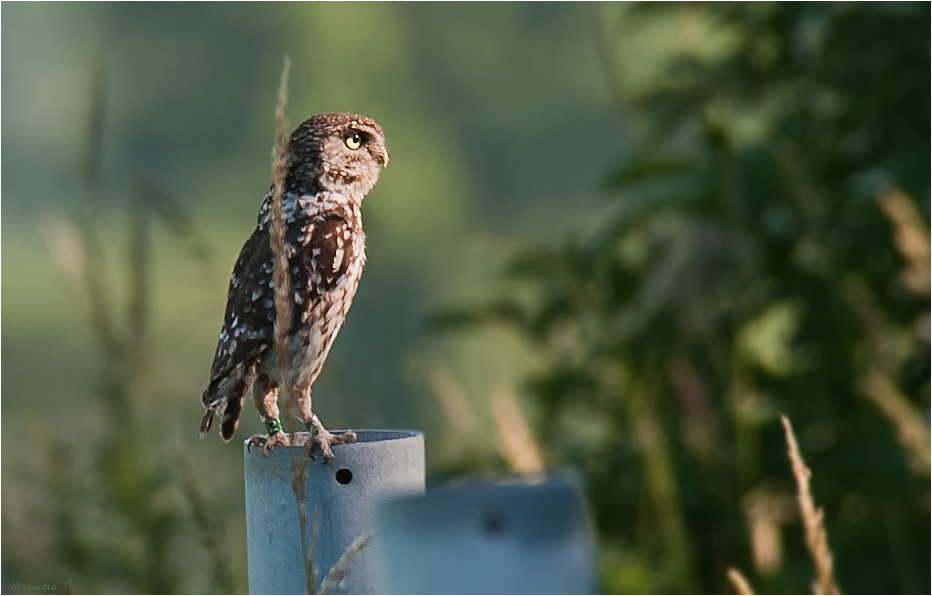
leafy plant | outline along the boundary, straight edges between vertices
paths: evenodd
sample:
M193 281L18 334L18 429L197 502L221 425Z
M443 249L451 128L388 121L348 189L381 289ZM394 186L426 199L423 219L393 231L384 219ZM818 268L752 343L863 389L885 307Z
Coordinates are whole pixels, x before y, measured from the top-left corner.
M590 233L548 246L532 246L514 258L506 273L516 292L492 305L449 312L438 320L452 326L482 322L506 325L535 345L543 363L524 387L539 407L537 431L551 465L572 465L583 470L604 549L603 577L607 591L690 592L725 590L725 569L758 548L750 539L739 503L754 491L787 495L784 451L773 421L783 411L800 427L801 446L820 468L819 501L825 503L840 586L859 591L928 591L928 466L910 467L909 454L897 444L895 430L863 394L864 378L874 369L901 395L904 416L921 435L929 397L928 289L903 284L904 257L893 240L896 231L877 204L892 189L918 208L912 231L928 244L929 148L929 5L666 4L637 6L607 20L600 46L618 105L635 136L635 147L606 179L605 192L618 203L615 213ZM806 584L803 550L789 544L782 574L762 569L753 583L766 591L800 591ZM665 51L637 78L624 75L638 49L658 46L686 28L702 32Z

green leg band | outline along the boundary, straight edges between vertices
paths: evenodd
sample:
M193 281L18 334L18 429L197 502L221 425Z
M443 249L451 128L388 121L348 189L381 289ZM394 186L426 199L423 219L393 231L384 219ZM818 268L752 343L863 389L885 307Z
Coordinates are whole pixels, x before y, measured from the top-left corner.
M265 424L267 432L270 436L283 431L282 424L278 418L271 418L265 420Z

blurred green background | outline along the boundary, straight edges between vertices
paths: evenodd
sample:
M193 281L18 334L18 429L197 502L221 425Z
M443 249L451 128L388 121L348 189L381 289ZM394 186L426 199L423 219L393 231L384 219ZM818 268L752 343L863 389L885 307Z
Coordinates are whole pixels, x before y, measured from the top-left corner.
M315 407L330 428L421 428L427 433L430 481L548 466L576 468L583 478L599 539L601 587L605 592L724 592L726 568L736 566L763 592L807 592L815 574L804 546L778 414L792 418L825 520L841 590L866 593L926 593L930 591L929 386L929 4L658 5L482 4L6 4L2 6L3 195L2 560L3 585L69 582L79 592L246 592L241 447L212 435L198 442L199 403L220 325L229 271L253 224L270 177L274 103L284 54L291 56L289 124L323 111L358 111L381 122L393 160L363 206L370 258L352 312L315 387ZM246 412L237 440L262 430L257 415Z

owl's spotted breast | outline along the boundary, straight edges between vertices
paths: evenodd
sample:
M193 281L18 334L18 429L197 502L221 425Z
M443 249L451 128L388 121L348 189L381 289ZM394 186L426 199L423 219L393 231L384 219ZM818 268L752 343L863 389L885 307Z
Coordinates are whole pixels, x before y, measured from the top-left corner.
M345 319L356 293L365 262L365 236L362 230L360 213L351 209L324 212L314 216L301 226L296 242L300 246L294 264L290 263L293 276L292 285L295 300L290 342L288 349L289 367L297 377L297 384L312 383L318 376L335 338ZM273 377L281 375L277 352L269 349L261 362L260 369Z

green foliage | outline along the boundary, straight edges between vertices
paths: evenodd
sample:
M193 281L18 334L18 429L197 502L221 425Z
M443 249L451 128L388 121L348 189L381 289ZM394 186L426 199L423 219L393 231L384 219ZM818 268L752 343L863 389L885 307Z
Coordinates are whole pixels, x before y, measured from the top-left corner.
M70 431L49 437L44 489L52 516L47 559L37 563L17 553L7 558L11 577L56 577L84 594L120 590L130 593L177 593L186 591L185 565L179 565L179 543L195 538L183 528L193 526L212 564L210 580L220 593L232 592L234 585L221 525L205 503L188 457L171 449L167 455L150 446L166 441L165 433L153 432L139 411L138 398L152 390L151 341L151 227L159 219L180 243L193 245L196 254L203 256L203 248L193 234L191 221L178 204L151 180L138 175L130 192L125 300L117 299L107 278L102 248L106 234L94 217L100 206L104 103L102 67L93 80L81 182L87 198L74 222L63 216L54 221L52 249L60 263L73 263L63 268L90 305L92 337L102 364L91 394L104 429L92 440ZM76 463L75 442L89 461ZM119 311L120 302L125 302L125 318Z
M720 592L728 565L749 568L752 549L742 503L758 493L792 494L792 481L776 415L784 412L794 421L813 472L815 499L826 507L828 532L841 588L854 592L929 591L929 470L911 473L909 455L896 441L896 432L859 390L868 370L881 370L924 412L929 412L928 295L913 294L900 280L904 259L892 241L896 232L878 206L878 196L894 187L916 198L927 230L929 215L929 6L925 4L713 4L641 4L613 21L602 48L611 73L633 53L670 37L669 26L705 32L653 56L638 54L653 70L636 82L614 74L619 109L644 132L605 183L618 210L584 238L532 247L513 260L508 274L521 298L506 298L487 308L449 314L444 323L502 322L535 345L544 363L526 382L527 393L540 405L538 431L552 465L573 465L584 470L604 551L604 586L607 591ZM807 591L814 573L802 545L797 521L783 530L786 560L780 573L759 572L752 581L761 591Z

